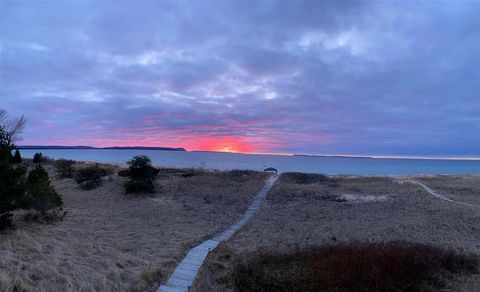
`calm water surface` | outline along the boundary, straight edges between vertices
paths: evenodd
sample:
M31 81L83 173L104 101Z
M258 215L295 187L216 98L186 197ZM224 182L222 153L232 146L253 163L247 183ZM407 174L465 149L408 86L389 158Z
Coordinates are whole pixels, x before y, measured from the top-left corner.
M280 173L292 171L301 172L335 174L372 175L397 175L420 174L480 174L480 161L468 160L435 160L413 159L369 158L321 157L295 156L263 155L206 152L194 152L147 150L119 150L101 149L61 150L40 150L21 150L22 156L32 158L36 151L53 158L63 158L77 160L117 163L125 163L135 155L148 155L155 166L183 168L187 167L224 170L239 169L262 170L267 167L277 168Z

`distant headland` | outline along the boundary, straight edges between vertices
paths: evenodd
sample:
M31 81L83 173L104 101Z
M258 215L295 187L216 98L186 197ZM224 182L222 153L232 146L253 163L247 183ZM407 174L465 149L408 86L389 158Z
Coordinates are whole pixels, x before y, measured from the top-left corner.
M41 145L24 145L16 147L21 150L38 149L38 150L55 149L106 149L129 150L152 150L175 151L186 151L186 149L180 147L176 148L166 147L161 147L139 146L122 146L104 147L82 146L69 146L47 145L49 146Z

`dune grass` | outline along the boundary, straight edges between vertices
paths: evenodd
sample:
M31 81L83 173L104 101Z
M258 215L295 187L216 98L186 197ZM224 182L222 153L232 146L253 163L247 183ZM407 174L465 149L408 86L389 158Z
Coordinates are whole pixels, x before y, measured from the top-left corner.
M264 255L268 258L292 259L293 255L302 255L302 251L311 252L310 246L321 247L331 245L347 246L353 242L380 244L384 242L408 242L441 249L453 249L458 252L480 254L480 210L446 203L433 197L416 185L402 182L394 177L327 176L323 175L294 173L284 173L275 184L256 216L228 241L222 244L208 256L205 264L201 271L192 291L238 291L232 276L239 261L252 259L251 255ZM435 274L447 273L445 291L480 291L480 273L452 273L443 269ZM410 252L415 255L415 249L407 249L405 253ZM355 267L358 263L350 263L348 266ZM276 272L285 275L286 271ZM472 178L472 184L476 181Z
M181 175L185 170L162 171L155 181L156 193L134 196L126 195L123 186L126 179L114 174L103 180L102 186L91 190L81 190L72 177L65 179L56 176L53 165L45 164L57 191L63 195L66 216L60 221L44 224L30 221L21 211L15 214L15 229L0 233L0 291L153 291L166 279L188 250L194 245L223 230L237 220L248 207L253 197L264 184L266 178L263 173L251 172L214 172L196 171L187 177ZM76 171L90 166L86 163L73 166ZM119 169L114 167L112 172L116 173Z

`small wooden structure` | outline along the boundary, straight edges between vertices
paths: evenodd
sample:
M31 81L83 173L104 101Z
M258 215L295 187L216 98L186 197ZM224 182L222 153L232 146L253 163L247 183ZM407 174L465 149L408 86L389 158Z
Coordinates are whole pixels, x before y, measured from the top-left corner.
M275 172L275 174L279 174L278 173L277 169L276 169L272 167L267 167L269 168L264 169L264 172Z

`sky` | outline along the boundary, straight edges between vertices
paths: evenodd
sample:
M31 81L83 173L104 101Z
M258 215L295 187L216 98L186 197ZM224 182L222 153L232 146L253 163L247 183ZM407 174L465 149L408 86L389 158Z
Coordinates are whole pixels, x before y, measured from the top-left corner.
M6 108L12 117L24 114L28 122L20 145L162 146L201 150L266 153L282 153L417 156L480 157L480 1L474 1L257 1L192 0L188 1L0 1L0 108Z

